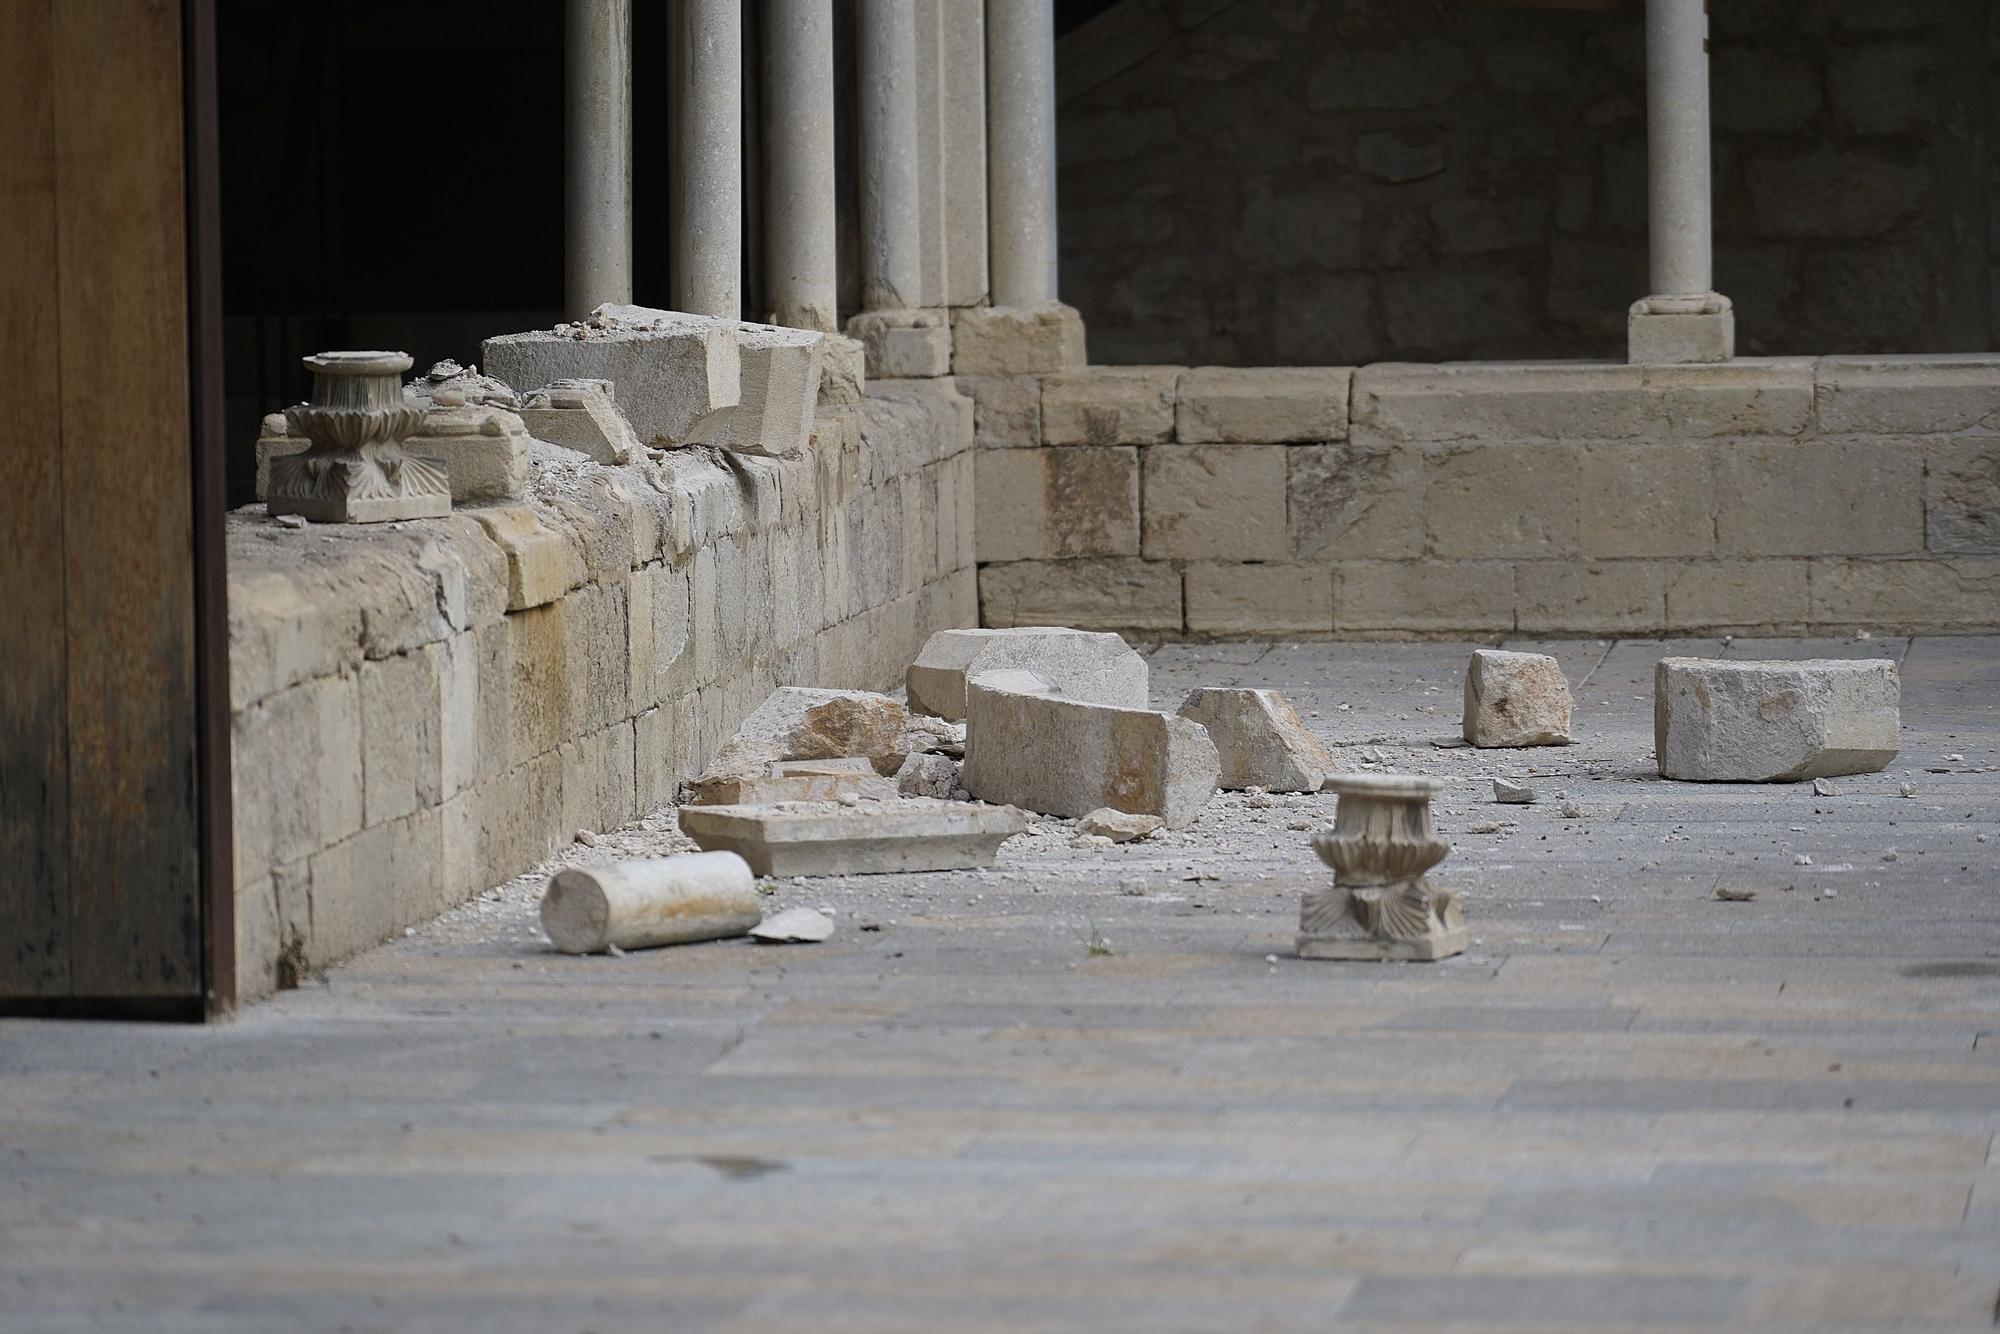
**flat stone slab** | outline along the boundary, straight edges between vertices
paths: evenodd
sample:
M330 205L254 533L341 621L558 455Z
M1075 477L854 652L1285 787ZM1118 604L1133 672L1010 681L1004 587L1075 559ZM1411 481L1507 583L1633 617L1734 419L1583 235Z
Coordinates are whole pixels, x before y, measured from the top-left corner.
M1314 792L1335 770L1334 760L1325 745L1308 727L1281 693L1270 689L1201 687L1190 692L1179 709L1180 715L1206 727L1220 759L1220 787L1241 791L1253 786L1276 792Z
M1886 767L1899 753L1900 683L1896 664L1888 659L1775 661L1737 661L1670 657L1659 660L1655 670L1654 727L1658 768L1663 777L1693 781L1784 782L1877 771Z
M990 629L951 629L932 634L905 675L911 710L951 720L966 718L966 681L971 673L1012 669L1030 669L1048 680L1067 699L1122 708L1145 709L1150 704L1148 664L1118 634L1061 627L1039 626Z
M771 876L843 875L968 869L993 865L1001 842L1027 829L1027 817L1017 809L915 798L851 806L821 803L792 803L687 807L678 812L682 830L704 849L738 852L757 874Z
M823 773L796 773L768 776L745 776L725 775L696 780L688 785L690 803L701 805L754 805L788 802L836 800L844 795L879 800L893 799L899 794L896 781L876 775L872 769Z
M1479 747L1521 747L1569 744L1571 739L1572 697L1558 661L1549 655L1489 649L1474 650L1466 671L1462 725L1464 739Z
M719 425L722 415L742 402L742 358L735 322L682 313L645 311L647 320L629 316L642 308L606 307L587 321L485 339L481 354L488 372L523 392L569 378L611 381L619 405L642 444L665 447L682 444Z

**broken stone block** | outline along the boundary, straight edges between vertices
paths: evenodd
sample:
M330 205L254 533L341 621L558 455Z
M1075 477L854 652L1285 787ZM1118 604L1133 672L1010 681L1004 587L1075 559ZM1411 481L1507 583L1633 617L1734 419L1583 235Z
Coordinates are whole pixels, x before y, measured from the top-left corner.
M744 719L734 737L724 746L705 778L770 774L774 762L793 760L826 760L853 757L866 758L883 776L894 775L904 756L900 743L908 715L902 703L888 696L860 691L781 687Z
M1556 659L1546 655L1484 649L1473 651L1464 685L1463 736L1476 747L1520 747L1569 744L1572 703L1567 682Z
M545 386L564 379L604 380L614 384L617 402L642 443L663 448L685 443L700 429L714 429L716 415L741 403L741 357L734 323L697 315L606 305L582 322L486 339L481 350L489 372L518 389Z
M615 388L609 380L565 379L527 393L519 415L532 438L582 453L603 464L618 465L635 461L642 446L633 430L615 404Z
M959 786L960 763L956 760L942 754L912 753L907 756L896 774L896 786L900 795L908 797L926 797L948 801Z
M255 444L256 466L254 493L256 500L263 501L267 496L271 461L276 458L304 452L312 443L302 435L293 434L283 413L270 413L262 419L260 434Z
M1079 820L1078 826L1081 833L1119 843L1143 839L1163 828L1163 820L1158 816L1133 814L1106 807L1088 813Z
M951 333L944 311L924 309L863 311L850 318L846 333L864 344L866 375L872 378L932 378L946 375L950 371Z
M687 802L700 805L751 805L781 802L838 800L848 796L877 800L894 800L899 794L898 785L876 774L866 761L858 762L861 768L813 771L811 765L798 766L804 770L760 776L722 775L697 779L687 785Z
M1278 792L1316 792L1336 768L1328 748L1313 734L1282 694L1274 690L1241 688L1199 688L1189 693L1179 711L1182 716L1204 725L1220 756L1220 787L1233 791L1255 787Z
M451 402L456 393L448 390L432 400L435 405L417 432L409 437L404 447L412 453L441 460L447 469L453 502L519 500L527 494L533 439L518 413L503 407Z
M1022 307L965 307L953 310L952 369L954 374L1030 375L1068 371L1086 365L1085 329L1079 313L1072 307L1059 303Z
M1497 777L1493 781L1494 801L1503 804L1533 804L1539 796L1535 788Z
M1188 719L1147 710L1105 706L1060 696L1051 682L1033 671L982 671L968 682L968 743L961 781L975 798L1065 817L1079 817L1102 807L1160 816L1170 828L1186 826L1214 794L1220 766L1216 748L1203 727Z
M1064 697L1075 701L1142 710L1150 704L1147 662L1117 634L1056 627L1017 627L1002 629L953 629L933 633L905 675L910 708L917 712L951 720L966 718L966 680L971 673L1029 668L1047 679Z
M1656 665L1654 714L1657 763L1662 777L1692 781L1779 782L1878 771L1888 766L1899 750L1900 688L1896 665L1890 660L1725 661L1666 657Z
M909 717L902 742L904 751L909 754L923 754L936 753L962 759L966 732L965 723L913 712Z
M866 348L859 340L836 334L827 334L824 339L818 400L821 407L853 406L861 401L866 389Z
M573 954L644 948L742 935L758 924L763 914L749 864L732 852L722 851L588 867L566 867L552 876L539 909L543 929L558 949Z
M802 452L810 440L819 391L825 336L814 331L746 323L735 326L740 353L740 399L736 408L719 419L714 427L703 433L700 441L741 453L790 458Z
M834 922L824 914L809 908L791 908L779 912L765 919L748 932L752 939L762 943L816 943L829 939L834 932Z
M683 808L679 814L681 829L705 849L724 849L739 854L757 874L774 876L837 875L967 869L992 865L1003 840L1026 830L1027 819L1019 810L907 797L900 801L851 806L810 803L757 806L708 806Z

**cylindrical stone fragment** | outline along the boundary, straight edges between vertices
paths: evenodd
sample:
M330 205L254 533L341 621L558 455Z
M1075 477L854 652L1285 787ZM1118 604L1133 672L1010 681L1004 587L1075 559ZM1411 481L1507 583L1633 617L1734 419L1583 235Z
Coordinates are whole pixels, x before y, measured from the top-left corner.
M601 866L564 868L551 878L540 908L542 927L558 950L574 954L598 953L614 946L624 951L743 935L761 921L761 907L751 870L743 858L732 852L707 852L659 859L622 862Z
M670 190L673 261L672 288L675 307L681 311L735 320L741 317L742 137L741 0L677 0L674 39L673 167Z
M860 223L862 235L863 304L866 309L905 309L918 305L922 274L916 81L916 14L908 0L861 0L857 24L860 109Z
M1036 306L1057 300L1055 101L1053 0L987 0L988 175L991 300L995 306Z
M630 102L631 80L630 0L567 0L565 38L566 138L565 151L565 309L570 320L581 319L602 303L632 301L630 211Z
M1708 21L1706 0L1647 0L1646 38L1649 175L1649 227L1652 292L1656 295L1700 294L1712 291Z
M765 6L767 119L764 137L768 151L767 266L774 324L837 333L836 204L834 118L834 45L831 0L773 0Z

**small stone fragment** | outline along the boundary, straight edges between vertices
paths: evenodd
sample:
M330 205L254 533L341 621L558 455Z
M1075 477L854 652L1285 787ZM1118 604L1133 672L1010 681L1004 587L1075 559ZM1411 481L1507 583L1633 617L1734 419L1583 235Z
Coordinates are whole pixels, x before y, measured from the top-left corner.
M1916 785L1910 783L1904 783L1899 785L1899 795L1904 798L1915 798L1917 791Z
M274 522L281 527L297 530L309 527L309 521L304 515L296 514L280 514L275 517Z
M1841 795L1831 782L1824 778L1816 778L1813 783L1813 788L1815 795L1829 797Z
M589 829L579 829L574 836L574 841L579 844L590 847L596 847L599 842L597 835Z
M1718 900L1729 902L1747 902L1753 900L1756 896L1755 889L1718 885L1714 891L1714 897Z
M1657 763L1662 777L1694 781L1794 781L1881 770L1896 757L1899 745L1900 686L1896 665L1888 660L1728 661L1666 657L1656 665L1654 713Z
M901 796L949 799L958 784L960 763L945 754L912 753L906 757L896 776L897 788Z
M1809 866L1813 864L1812 859L1808 854L1800 853L1793 856L1792 861L1795 866Z
M784 910L764 919L749 931L751 938L761 943L817 943L830 938L834 931L834 923L825 915L810 908L792 908Z
M1494 796L1495 802L1505 804L1532 804L1538 799L1538 793L1534 788L1505 779L1496 778L1493 782Z
M1200 688L1190 692L1180 707L1180 715L1204 726L1217 749L1221 767L1220 786L1231 791L1255 788L1283 792L1316 792L1336 767L1325 744L1313 734L1282 694L1274 690L1235 688Z
M1104 838L1115 843L1122 843L1146 838L1163 827L1163 821L1158 816L1129 813L1105 807L1090 812L1079 819L1079 829L1087 834Z
M1569 819L1580 819L1583 815L1583 811L1575 801L1565 801L1558 811L1562 818Z
M1475 746L1486 748L1569 744L1573 700L1557 660L1547 655L1483 649L1474 651L1469 662L1464 688L1463 735Z

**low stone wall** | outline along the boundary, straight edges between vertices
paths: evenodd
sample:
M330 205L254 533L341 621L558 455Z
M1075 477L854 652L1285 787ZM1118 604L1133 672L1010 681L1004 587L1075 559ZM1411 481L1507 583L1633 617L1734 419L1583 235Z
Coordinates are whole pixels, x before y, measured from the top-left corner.
M1717 366L1640 368L1608 363L1480 363L1265 369L1100 367L1040 377L959 377L977 401L980 593L983 625L1066 624L1154 637L1394 637L1706 632L1965 631L2000 625L2000 356L1753 358Z
M542 446L528 502L461 507L449 518L372 526L280 527L255 506L229 517L230 608L238 972L245 999L348 956L528 868L583 829L609 829L673 799L676 784L701 772L741 718L779 684L893 687L932 630L975 624L972 405L945 380L873 384L858 408L819 414L811 447L800 459L748 458L695 447L660 461L608 467Z

